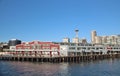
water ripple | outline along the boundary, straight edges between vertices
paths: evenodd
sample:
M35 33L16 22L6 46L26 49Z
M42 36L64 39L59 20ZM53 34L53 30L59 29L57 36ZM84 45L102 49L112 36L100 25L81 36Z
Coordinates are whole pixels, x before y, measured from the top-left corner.
M6 61L0 61L0 76L119 76L120 74L120 68L119 63L120 65L120 59L108 59L110 60L95 61L89 62L73 63L41 63L33 62L35 63L29 62L16 62L12 61L14 62Z

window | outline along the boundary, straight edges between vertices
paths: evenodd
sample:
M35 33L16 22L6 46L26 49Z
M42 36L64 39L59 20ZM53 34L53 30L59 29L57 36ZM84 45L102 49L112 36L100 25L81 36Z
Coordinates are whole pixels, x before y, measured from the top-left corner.
M86 47L82 47L82 49L86 49Z
M77 50L81 50L80 46L79 48L78 46Z
M97 46L96 50L100 49L98 48Z
M75 46L74 42L73 44L72 42L71 46Z
M75 47L69 47L70 50L75 50Z
M95 49L93 46L92 49Z
M90 50L90 48L86 48L89 50Z
M103 49L101 46L100 49Z

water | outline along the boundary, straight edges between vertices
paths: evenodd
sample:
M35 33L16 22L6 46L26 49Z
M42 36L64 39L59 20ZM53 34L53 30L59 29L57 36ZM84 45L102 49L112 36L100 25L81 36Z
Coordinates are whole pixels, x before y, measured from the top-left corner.
M40 63L34 62L36 63L28 62L17 62L11 61L13 62L9 61L0 61L0 76L120 76L120 59L111 59L107 60L102 60L89 62L73 63Z

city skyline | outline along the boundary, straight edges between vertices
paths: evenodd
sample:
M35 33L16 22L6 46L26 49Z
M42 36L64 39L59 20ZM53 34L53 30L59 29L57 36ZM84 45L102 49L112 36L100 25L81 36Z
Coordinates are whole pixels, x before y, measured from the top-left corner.
M12 1L6 0L1 0L0 3L0 10L3 12L0 12L0 24L1 28L0 33L0 42L5 42L9 40L14 38L19 39L23 41L30 41L34 40L47 41L55 41L60 42L65 37L67 37L71 39L75 37L75 33L74 31L75 29L79 29L79 35L77 35L81 38L86 38L90 43L91 39L91 34L90 34L92 30L96 30L99 36L108 35L114 35L120 34L119 30L120 26L120 4L119 6L120 1L118 0L89 0L81 1L83 0L73 0L75 1L69 0L59 0L61 1L55 0L50 0L52 1L46 0L47 1L39 0L34 1L32 0L21 1L11 0Z

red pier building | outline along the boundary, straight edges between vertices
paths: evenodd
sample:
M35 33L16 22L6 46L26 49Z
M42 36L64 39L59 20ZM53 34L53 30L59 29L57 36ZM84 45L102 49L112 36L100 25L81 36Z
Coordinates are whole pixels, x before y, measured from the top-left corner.
M60 54L60 48L59 44L56 44L52 42L43 42L37 41L33 41L31 42L24 42L20 44L16 45L16 47L15 51L10 54L12 54L18 56L26 56L41 57L58 57Z

